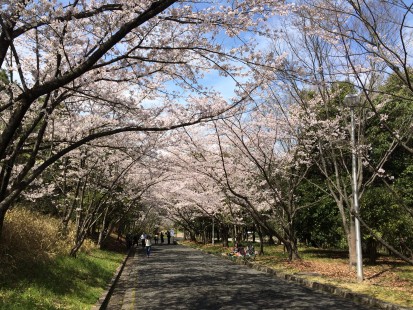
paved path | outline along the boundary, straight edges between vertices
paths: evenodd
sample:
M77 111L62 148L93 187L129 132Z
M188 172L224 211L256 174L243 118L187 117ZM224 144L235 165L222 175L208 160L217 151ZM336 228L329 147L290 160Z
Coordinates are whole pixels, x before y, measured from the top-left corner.
M210 255L194 249L178 245L163 245L154 247L150 258L146 258L142 249L138 248L134 255L130 257L109 302L107 309L111 310L138 309L146 310L155 309L188 309L192 310L205 309L211 310L220 309L307 309L335 309L339 310L370 309L347 300L326 293L318 292L241 265L236 265L228 260Z

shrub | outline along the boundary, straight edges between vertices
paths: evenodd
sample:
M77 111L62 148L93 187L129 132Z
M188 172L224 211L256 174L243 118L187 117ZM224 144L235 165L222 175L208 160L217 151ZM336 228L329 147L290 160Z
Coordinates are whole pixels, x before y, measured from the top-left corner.
M11 267L12 269L35 262L46 262L51 258L60 254L64 255L69 252L73 237L73 232L64 238L60 232L60 221L49 216L40 214L20 207L15 207L7 213L3 229L0 252L0 261L3 267Z

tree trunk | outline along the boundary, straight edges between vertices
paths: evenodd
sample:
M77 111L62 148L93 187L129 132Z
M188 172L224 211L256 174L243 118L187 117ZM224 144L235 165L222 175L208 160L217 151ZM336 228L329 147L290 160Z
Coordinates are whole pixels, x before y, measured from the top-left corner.
M196 236L194 232L193 231L189 231L190 236L190 240L193 242L197 242Z
M73 210L74 212L76 206L77 200L79 194L81 182L81 178L80 177L77 183L75 191L75 195L71 204L65 208L63 216L62 225L62 233L65 235L67 235L68 231L67 230L68 224L71 218L72 218Z
M108 238L112 233L115 227L116 223L111 222L108 226L106 230L106 234L103 230L103 237L101 241L100 248L104 248L105 245Z
M5 211L2 207L0 210L0 246L1 244L1 239L3 231L4 221L5 221L5 217L7 210L6 208Z
M376 240L372 237L367 238L367 242L366 247L367 245L366 253L369 260L369 263L374 264L376 264L377 256L377 244Z
M70 251L70 253L69 255L73 257L76 257L78 251L81 247L82 246L85 239L85 235L83 235L83 236L76 240L76 242L74 246Z
M296 244L288 242L289 243L285 243L284 245L287 251L288 255L289 262L290 261L297 260L301 259L298 253L298 249Z
M257 229L260 241L260 248L259 255L263 255L264 253L264 241L262 231L260 227L257 228L259 229Z
M229 247L228 239L229 237L229 233L228 235L229 230L228 226L224 224L222 224L220 225L221 229L221 233L222 237L223 247Z
M205 244L207 243L207 234L205 226L202 233L202 243Z
M87 225L86 226L84 222L84 227L80 228L79 226L79 230L77 234L76 235L75 243L73 247L71 248L69 256L76 257L78 251L81 247L83 244L87 234L87 230L85 228Z
M348 240L349 256L349 261L350 267L352 267L356 266L357 262L356 247L356 240L355 223L354 216L351 216L350 219L350 226L349 233L347 236Z
M237 227L236 234L236 240L239 244L240 243L243 241L243 228L241 227Z
M104 215L102 220L102 224L98 239L98 245L101 249L102 245L102 244L104 237L105 231L107 227L106 219L107 217L107 213L109 208L107 206L105 209Z
M297 260L301 259L299 255L298 250L297 240L294 227L292 220L290 220L288 226L287 225L288 230L286 230L286 239L290 241L289 242L287 247L288 255L290 261L295 260Z
M103 236L104 232L104 228L101 228L101 231L100 229L97 242L97 244L101 250L102 248Z

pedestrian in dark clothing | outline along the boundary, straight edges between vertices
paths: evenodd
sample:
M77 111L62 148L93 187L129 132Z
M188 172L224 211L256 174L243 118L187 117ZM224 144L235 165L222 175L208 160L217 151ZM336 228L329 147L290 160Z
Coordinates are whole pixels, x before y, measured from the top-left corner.
M161 244L165 243L164 242L164 234L162 231L160 234Z
M126 237L126 246L128 250L132 247L133 243L132 235L131 234L127 234Z
M168 244L170 244L171 235L169 229L166 233L168 241Z

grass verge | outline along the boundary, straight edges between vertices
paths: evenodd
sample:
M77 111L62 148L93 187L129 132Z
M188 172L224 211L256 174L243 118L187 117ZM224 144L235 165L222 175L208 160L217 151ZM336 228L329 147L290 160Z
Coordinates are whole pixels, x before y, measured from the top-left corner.
M274 246L264 245L264 254L257 257L253 264L263 265L284 273L297 274L310 280L322 283L330 284L338 287L345 288L354 292L367 295L378 299L404 307L413 307L413 267L402 261L390 257L384 256L379 259L375 265L364 264L364 275L365 279L362 284L357 282L355 269L349 267L346 251L334 250L327 250L312 248L300 248L301 260L289 262L282 246ZM220 255L226 255L230 250L219 244L214 245L208 244L205 245L186 241L181 243L210 253ZM255 245L256 250L259 246Z
M58 256L47 262L39 262L20 266L12 272L5 270L1 270L0 279L0 309L8 310L21 309L89 309L98 299L103 292L114 273L116 269L122 261L125 255L124 253L111 252L95 249L88 253L80 253L77 258L66 256Z

